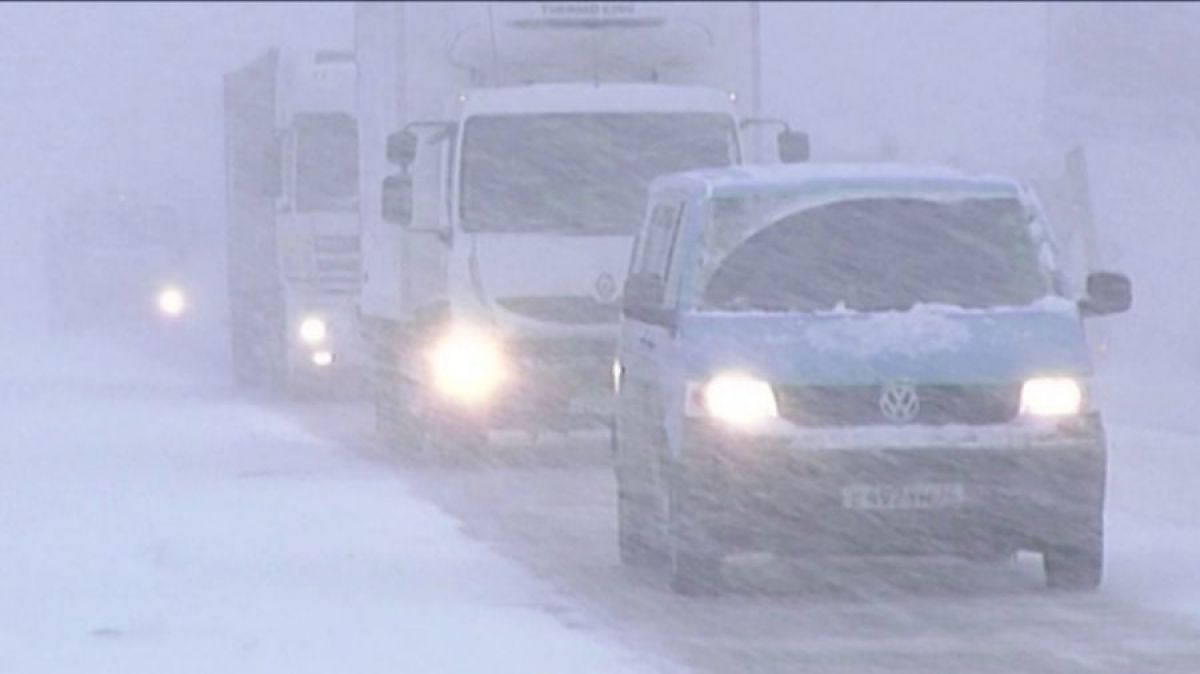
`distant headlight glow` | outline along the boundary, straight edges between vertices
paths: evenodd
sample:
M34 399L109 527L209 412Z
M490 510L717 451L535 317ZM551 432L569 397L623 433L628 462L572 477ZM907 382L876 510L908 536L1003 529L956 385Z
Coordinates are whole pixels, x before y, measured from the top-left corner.
M1020 409L1022 414L1040 417L1051 417L1075 415L1081 411L1083 400L1083 389L1077 381L1068 377L1040 377L1027 380L1023 385L1021 392Z
M309 316L302 320L298 329L298 333L301 340L306 344L310 346L315 346L324 342L328 334L326 322L320 318L313 316Z
M311 356L311 360L314 366L321 368L330 366L334 361L334 354L329 351L322 350L314 352Z
M184 312L186 308L186 299L185 295L181 289L175 286L166 286L159 290L156 299L157 306L161 314L171 318L175 318L181 316Z
M429 356L436 388L443 395L458 402L470 405L479 404L490 398L506 376L504 360L499 343L495 338L483 331L467 327L458 327L452 330L436 343Z

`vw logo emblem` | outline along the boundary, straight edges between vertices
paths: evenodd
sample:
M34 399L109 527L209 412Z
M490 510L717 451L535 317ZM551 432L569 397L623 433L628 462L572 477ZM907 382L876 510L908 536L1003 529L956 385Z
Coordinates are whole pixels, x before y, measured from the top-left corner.
M614 278L610 273L604 272L598 276L594 286L594 291L598 300L605 303L610 302L616 298L617 292L617 284Z
M908 423L915 419L920 409L920 401L916 388L911 384L903 382L890 382L883 386L879 401L880 410L885 418L894 423Z

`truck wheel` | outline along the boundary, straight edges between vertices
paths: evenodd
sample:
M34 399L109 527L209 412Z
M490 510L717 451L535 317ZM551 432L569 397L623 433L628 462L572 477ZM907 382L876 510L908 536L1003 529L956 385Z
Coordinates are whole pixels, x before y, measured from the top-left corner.
M466 419L444 414L432 414L422 419L422 450L433 457L457 460L470 460L482 457L485 453L488 440L486 425L471 419Z
M1103 539L1098 537L1092 542L1080 545L1062 546L1050 546L1043 551L1043 563L1046 583L1049 588L1076 591L1094 590L1101 584L1103 569Z
M668 480L667 540L670 588L676 593L687 596L713 596L719 594L723 581L721 572L723 556L718 548L706 539L697 520L696 507L682 478L676 475Z
M395 381L386 383L377 383L374 405L376 431L385 448L395 452L403 452L412 448L414 444L410 425L404 421L409 418L400 399L401 395L401 388Z
M373 387L375 425L378 436L387 450L399 453L412 453L420 448L420 438L411 407L411 386L401 377L400 354L389 338L390 333L381 327L372 326L367 333L367 341L373 350L373 367L370 377Z

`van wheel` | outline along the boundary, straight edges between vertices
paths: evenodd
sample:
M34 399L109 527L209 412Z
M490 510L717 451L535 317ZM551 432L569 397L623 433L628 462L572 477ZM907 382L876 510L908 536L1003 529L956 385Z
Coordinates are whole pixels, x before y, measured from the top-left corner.
M719 548L707 541L697 520L697 511L686 485L680 476L672 475L668 480L667 537L668 566L670 587L675 593L687 596L714 596L720 593L723 584L722 571L723 556Z
M1098 538L1091 542L1083 545L1063 546L1051 546L1043 551L1043 563L1046 583L1049 588L1072 591L1086 591L1096 589L1101 583L1103 571L1103 547L1102 538Z
M629 493L618 478L618 539L620 558L623 564L635 567L652 567L662 560L662 553L654 544L649 531L652 524L653 512L645 503Z

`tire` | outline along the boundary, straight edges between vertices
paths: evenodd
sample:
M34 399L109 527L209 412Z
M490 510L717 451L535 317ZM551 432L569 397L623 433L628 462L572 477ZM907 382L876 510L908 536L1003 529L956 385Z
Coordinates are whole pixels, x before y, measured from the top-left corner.
M652 509L629 493L619 483L618 490L618 545L621 562L632 567L649 568L657 566L661 563L663 556L661 549L654 544L651 531L654 517Z
M705 536L699 523L695 496L677 469L668 479L667 542L669 585L675 593L686 596L714 596L720 593L723 582L721 571L723 555L719 548Z
M431 457L456 461L472 461L485 457L488 440L486 425L475 420L433 412L420 418L421 442L422 451Z
M655 490L648 462L654 460L652 453L642 448L631 447L619 424L619 415L614 415L610 428L610 452L617 488L617 501L618 549L621 562L627 566L641 568L661 567L666 558L665 545L663 539L663 522L655 502Z
M421 438L411 406L411 387L401 378L400 354L392 338L393 332L379 324L372 324L366 331L366 342L372 350L373 366L370 375L373 392L375 429L383 447L390 452L413 454L420 449Z
M1088 591L1097 589L1102 581L1103 571L1103 545L1102 538L1097 538L1089 543L1069 546L1051 546L1043 551L1043 562L1046 584L1051 589L1071 591Z

